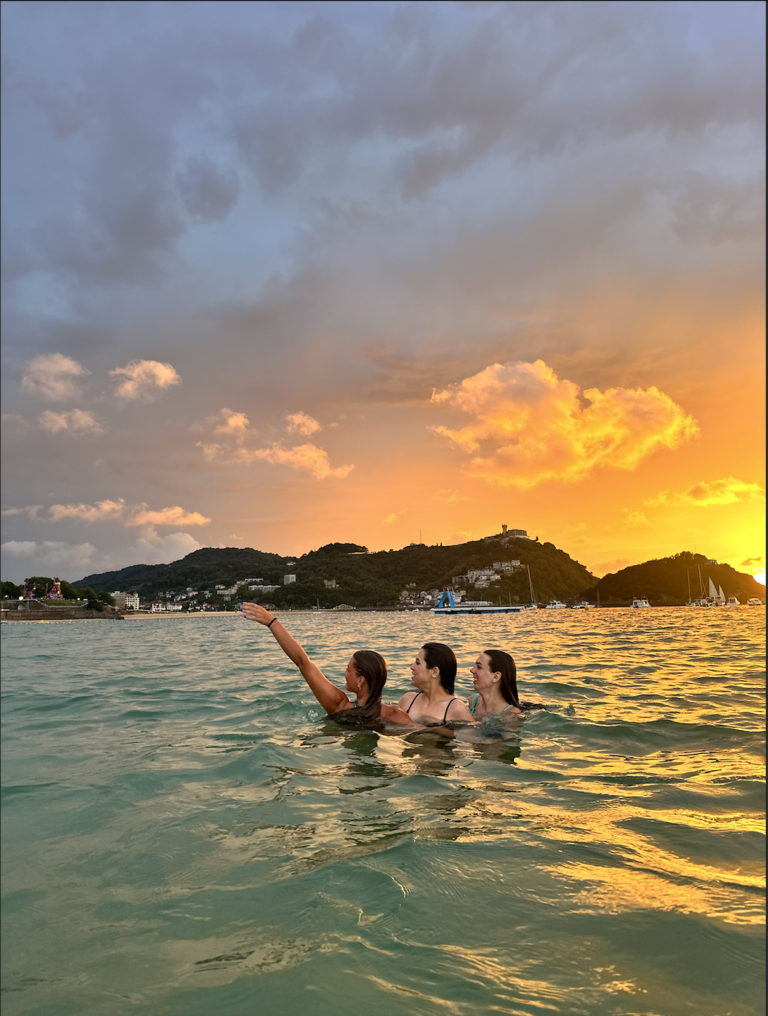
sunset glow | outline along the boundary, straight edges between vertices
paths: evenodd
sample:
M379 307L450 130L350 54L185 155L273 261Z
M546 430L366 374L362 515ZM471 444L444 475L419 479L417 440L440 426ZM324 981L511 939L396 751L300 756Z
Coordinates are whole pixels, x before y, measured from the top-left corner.
M247 546L294 556L333 541L352 541L373 550L478 539L508 525L555 544L599 575L649 559L693 549L765 581L764 362L764 18L756 5L560 5L555 28L544 5L466 4L378 5L188 5L186 38L198 72L190 77L173 4L105 5L94 20L87 5L4 5L3 43L11 84L5 89L4 492L3 579L58 572L71 578L131 564L172 561L202 546ZM621 67L622 88L607 87Z

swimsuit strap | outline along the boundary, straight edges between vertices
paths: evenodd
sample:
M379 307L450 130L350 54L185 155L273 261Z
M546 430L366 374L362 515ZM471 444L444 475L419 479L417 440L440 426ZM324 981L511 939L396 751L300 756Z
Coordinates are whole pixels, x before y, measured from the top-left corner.
M478 692L474 697L472 701L469 706L471 714L474 715L475 708L479 697L480 697Z
M449 701L446 707L442 723L443 722L444 723L447 717L447 714L450 707L452 703L456 698L454 695Z
M406 711L408 713L410 713L410 711L414 703L418 697L422 694L424 694L420 691L418 691L414 696L411 701Z

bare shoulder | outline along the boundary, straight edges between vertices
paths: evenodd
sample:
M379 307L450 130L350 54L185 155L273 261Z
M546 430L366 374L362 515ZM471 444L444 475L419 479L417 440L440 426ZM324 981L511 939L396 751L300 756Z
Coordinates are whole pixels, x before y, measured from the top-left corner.
M393 706L382 703L381 710L381 715L386 719L394 723L405 725L412 725L413 721L408 713L398 706Z
M420 693L416 691L414 692L407 692L402 696L398 702L397 707L387 707L390 708L398 708L402 710L410 706Z
M450 719L455 720L473 721L474 718L467 705L457 697L451 703L446 714Z

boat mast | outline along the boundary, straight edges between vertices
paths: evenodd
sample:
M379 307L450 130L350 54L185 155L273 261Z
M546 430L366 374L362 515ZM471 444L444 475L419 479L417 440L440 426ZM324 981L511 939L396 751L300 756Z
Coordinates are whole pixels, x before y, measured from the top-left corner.
M530 567L527 563L526 566L528 571L529 585L531 599L531 603L534 604L535 602L534 590L533 588Z
M687 569L688 592L689 596L688 602L690 605L691 599L690 575L689 569Z

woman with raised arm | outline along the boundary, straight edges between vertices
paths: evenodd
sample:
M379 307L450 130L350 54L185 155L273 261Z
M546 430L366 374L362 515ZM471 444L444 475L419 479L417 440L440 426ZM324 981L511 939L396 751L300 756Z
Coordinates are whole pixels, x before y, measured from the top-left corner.
M269 628L278 643L288 657L297 667L320 704L329 715L343 723L350 722L363 724L380 718L395 724L412 725L411 717L400 708L382 703L381 698L387 675L386 662L380 654L367 650L359 650L352 655L345 671L346 691L342 691L328 680L277 618L262 606L251 602L244 602L237 605L248 620L256 621ZM347 693L353 694L356 698L355 706Z
M427 642L417 653L415 661L411 666L411 680L417 691L404 694L397 705L417 721L433 724L435 720L443 724L452 721L471 722L473 718L468 708L454 693L457 665L456 658L451 648L441 643Z
M471 669L475 694L468 699L469 710L475 720L498 714L520 715L530 709L544 708L538 703L520 702L517 689L515 663L510 654L500 650L488 650L479 654L475 663Z

